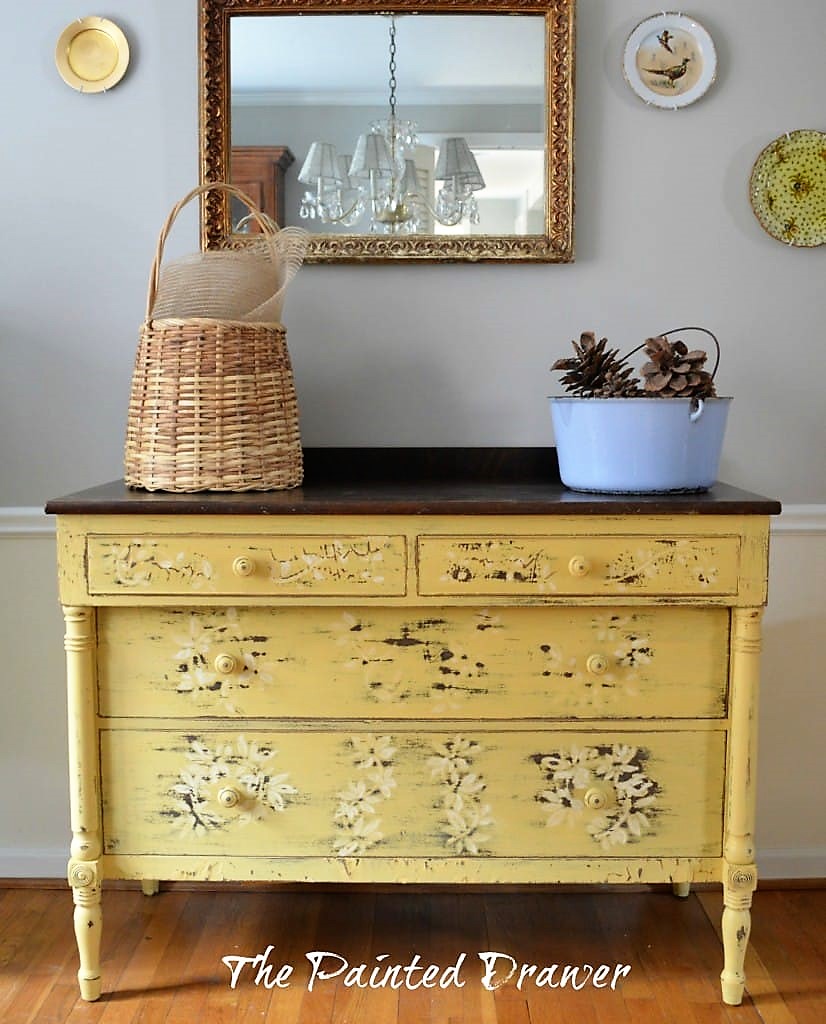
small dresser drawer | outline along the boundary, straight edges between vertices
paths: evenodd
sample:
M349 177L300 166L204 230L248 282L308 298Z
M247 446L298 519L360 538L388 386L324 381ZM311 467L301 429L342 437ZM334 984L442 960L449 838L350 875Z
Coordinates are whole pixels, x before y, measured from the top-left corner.
M728 610L724 608L658 607L507 607L347 608L326 605L295 608L102 608L98 615L98 682L101 714L105 717L385 718L390 719L713 718L725 715L728 665Z
M417 540L418 590L422 596L530 596L534 597L611 595L716 596L737 594L741 539L736 536L660 538L628 535L611 537L485 536L419 536Z
M134 594L171 595L203 594L237 596L255 595L280 596L402 596L406 591L407 553L405 536L344 535L260 536L217 537L208 535L126 536L89 535L87 543L88 592L93 595Z
M290 857L420 857L424 858L720 856L725 744L723 731L493 731L469 725L467 732L390 730L380 736L361 732L197 730L143 732L104 730L101 737L105 853Z

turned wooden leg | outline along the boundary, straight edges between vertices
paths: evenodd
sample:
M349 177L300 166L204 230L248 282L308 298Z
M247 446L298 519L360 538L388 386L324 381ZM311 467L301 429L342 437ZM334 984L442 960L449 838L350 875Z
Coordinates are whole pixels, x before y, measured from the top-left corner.
M680 898L686 898L690 895L691 883L688 881L672 882L672 890L674 895Z
M77 976L82 998L90 1002L98 999L101 993L100 946L102 927L101 892L98 864L93 862L70 860L68 878L72 888L75 907L74 914L74 928L79 954L80 964Z
M159 891L159 880L155 879L141 879L141 885L142 891L145 896L155 896Z
M742 1000L745 982L744 963L751 927L750 909L757 879L753 833L755 820L757 715L762 608L737 608L732 611L732 650L730 672L731 723L729 749L729 785L726 803L723 888L724 904L722 927L724 950L724 967L721 976L723 1002L738 1006Z
M721 977L723 1002L730 1005L740 1005L743 996L745 983L744 961L751 928L750 908L756 881L756 871L753 865L749 868L737 866L729 869L728 879L724 885L724 907L722 919L722 929L724 948L724 967Z
M99 755L95 716L95 633L93 610L82 607L64 607L66 629L64 644L66 650L69 748L69 786L72 838L68 875L74 902L74 925L80 960L78 976L82 999L93 1001L101 994L100 945L102 925L101 896L101 828L99 798Z

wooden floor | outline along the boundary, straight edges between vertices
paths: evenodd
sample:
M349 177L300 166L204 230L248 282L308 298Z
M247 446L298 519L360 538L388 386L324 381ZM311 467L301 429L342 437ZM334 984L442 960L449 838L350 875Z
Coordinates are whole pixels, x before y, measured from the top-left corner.
M668 892L470 891L376 891L359 889L280 891L229 889L214 891L172 889L152 898L122 887L104 893L103 997L91 1005L78 999L70 894L61 888L0 888L0 1021L4 1024L77 1024L185 1024L273 1022L288 1024L617 1024L748 1022L822 1024L826 1019L826 889L758 891L755 900L752 941L747 962L750 989L742 1007L725 1007L720 1003L718 977L723 960L717 932L721 898L718 891L704 891L681 901ZM491 992L483 985L481 952L509 954L521 965L610 965L630 965L630 972L612 987L537 987L538 971L517 986L518 974ZM400 965L394 976L411 987L357 988L354 977L318 978L309 992L310 954L317 950L346 958L350 970L365 962L364 981L372 968ZM273 969L255 984L256 971L241 965L235 989L223 956L252 957L270 947ZM412 987L424 973L401 972L418 953L421 965L436 964L446 987ZM342 961L329 956L319 966L330 974ZM457 976L442 973L465 953ZM282 987L275 985L281 965L294 967L280 976ZM495 966L511 965L501 956Z

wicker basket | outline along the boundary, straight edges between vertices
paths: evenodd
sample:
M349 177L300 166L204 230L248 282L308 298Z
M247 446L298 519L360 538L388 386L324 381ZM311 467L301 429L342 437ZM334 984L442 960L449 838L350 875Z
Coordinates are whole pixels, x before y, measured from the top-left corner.
M128 487L179 492L277 490L299 486L304 475L296 393L284 326L277 323L260 323L200 317L152 318L165 239L178 212L190 199L212 188L221 188L239 197L257 214L251 200L233 186L219 183L196 188L173 209L159 237L149 285L146 319L141 328L128 409L125 454L125 482Z

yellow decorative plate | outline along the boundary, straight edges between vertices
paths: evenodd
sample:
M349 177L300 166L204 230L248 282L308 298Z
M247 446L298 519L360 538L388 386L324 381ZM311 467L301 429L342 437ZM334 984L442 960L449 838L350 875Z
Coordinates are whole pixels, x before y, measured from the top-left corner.
M74 22L63 31L56 46L55 60L59 72L66 83L77 90L89 93L100 92L115 86L124 75L129 61L129 47L123 32L112 22L101 17L89 16Z
M762 150L755 163L750 177L750 198L752 207L763 228L775 238L790 245L812 247L826 243L826 132L815 130L797 130L779 137Z

